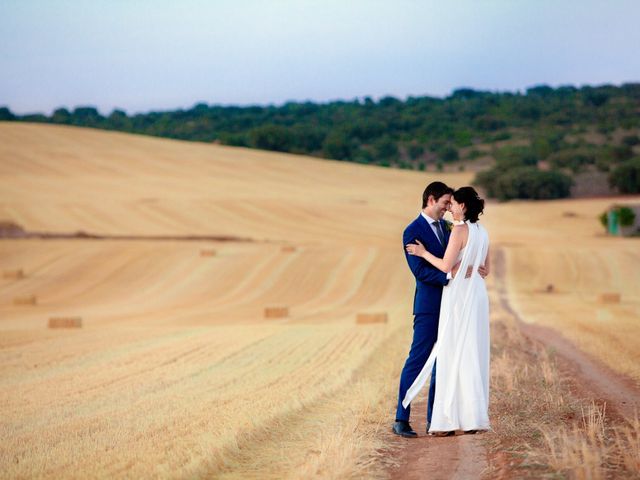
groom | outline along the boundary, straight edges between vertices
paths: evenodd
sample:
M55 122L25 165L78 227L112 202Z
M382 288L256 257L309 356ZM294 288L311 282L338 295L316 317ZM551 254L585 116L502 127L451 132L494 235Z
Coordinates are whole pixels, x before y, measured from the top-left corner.
M413 339L408 357L401 374L397 409L393 432L404 437L413 438L418 437L409 424L410 412L410 404L406 409L401 405L406 393L425 364L437 339L438 323L443 288L452 277L451 273L445 274L418 256L409 255L404 247L419 240L430 253L443 258L449 238L449 231L443 217L450 206L453 189L441 182L436 181L429 184L423 193L422 212L403 232L403 250L410 269L416 280L416 286L413 309L414 318L413 325ZM435 390L435 366L433 368L427 405L427 431L431 420Z

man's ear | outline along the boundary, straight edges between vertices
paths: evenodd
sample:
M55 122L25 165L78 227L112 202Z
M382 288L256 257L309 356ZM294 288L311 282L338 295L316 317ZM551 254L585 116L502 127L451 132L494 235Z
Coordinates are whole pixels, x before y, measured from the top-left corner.
M427 200L427 204L428 206L432 206L436 201L433 195L429 195Z

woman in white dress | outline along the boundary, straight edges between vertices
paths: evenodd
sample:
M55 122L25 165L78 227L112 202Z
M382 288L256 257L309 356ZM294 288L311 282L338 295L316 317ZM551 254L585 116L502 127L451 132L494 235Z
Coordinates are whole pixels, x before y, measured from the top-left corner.
M449 273L455 264L460 263L458 273L443 290L437 341L423 369L407 392L403 404L406 408L428 380L435 362L436 374L435 399L429 433L440 436L451 435L460 430L469 433L490 429L488 414L489 383L489 304L485 282L478 272L478 267L482 265L489 271L489 241L487 232L478 222L478 216L483 212L484 202L472 187L462 187L453 193L451 204L454 224L444 257L440 259L427 252L421 242L406 245L407 253L421 257L443 272Z

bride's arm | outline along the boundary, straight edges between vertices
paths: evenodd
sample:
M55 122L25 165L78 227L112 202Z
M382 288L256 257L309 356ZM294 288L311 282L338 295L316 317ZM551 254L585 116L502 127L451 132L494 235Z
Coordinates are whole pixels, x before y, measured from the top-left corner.
M409 254L422 257L433 266L446 273L451 271L456 261L461 248L461 230L464 226L455 226L451 234L447 248L445 252L444 258L441 259L433 255L416 239L417 244L407 244L406 249Z

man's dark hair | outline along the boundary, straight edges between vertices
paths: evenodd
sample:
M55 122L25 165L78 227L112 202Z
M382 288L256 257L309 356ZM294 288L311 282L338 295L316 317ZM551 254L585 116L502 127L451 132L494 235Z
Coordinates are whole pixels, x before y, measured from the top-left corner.
M422 208L426 208L428 204L428 200L429 196L433 196L435 201L438 201L443 195L448 194L453 194L454 190L442 182L436 181L429 184L426 188L423 193L423 197Z

